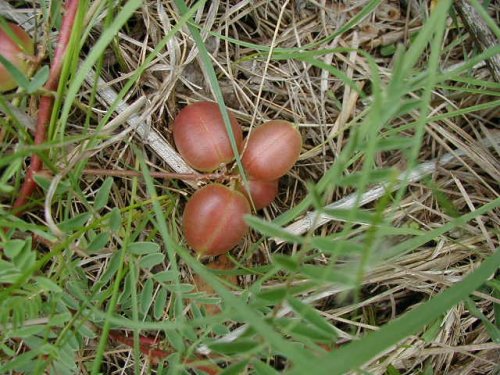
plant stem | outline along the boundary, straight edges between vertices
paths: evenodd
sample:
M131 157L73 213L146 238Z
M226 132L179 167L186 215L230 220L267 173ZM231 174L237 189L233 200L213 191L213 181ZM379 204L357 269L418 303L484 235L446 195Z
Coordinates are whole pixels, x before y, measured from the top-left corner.
M79 4L79 0L67 0L62 25L57 46L55 52L54 61L51 68L48 80L44 87L47 92L55 91L57 88L62 67L76 14ZM23 207L33 192L36 186L34 179L34 174L42 169L43 163L39 155L35 153L32 155L31 162L27 171L25 180L21 188L18 196L12 207L12 211L16 216L20 216L23 212ZM54 100L54 96L49 94L41 96L40 101L38 118L36 123L34 145L40 145L44 143L46 139L47 127L51 117Z

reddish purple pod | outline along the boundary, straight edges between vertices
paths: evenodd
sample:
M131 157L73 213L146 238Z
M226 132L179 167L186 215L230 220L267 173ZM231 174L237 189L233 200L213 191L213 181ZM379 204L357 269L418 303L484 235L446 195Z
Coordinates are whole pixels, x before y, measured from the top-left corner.
M244 189L242 185L241 189L246 196L251 198L252 201L256 210L259 210L266 207L271 204L277 195L278 191L278 180L269 181L255 180L248 180L248 189Z
M252 179L264 181L273 181L284 175L291 169L298 159L302 145L302 139L300 133L290 122L279 120L274 120L265 123L261 126L252 131L248 138L243 152L242 161L244 167Z
M200 171L211 171L216 169L222 164L227 163L233 160L235 156L231 146L230 139L225 126L221 112L217 103L204 101L191 104L182 109L177 116L174 121L172 130L175 144L179 152L186 162L192 167ZM229 112L230 121L237 147L240 149L243 137L242 130L235 117Z
M244 221L243 216L250 213L250 204L243 194L220 184L210 184L195 192L185 206L183 218L183 228L186 240L189 246L201 255L213 256L226 253L238 244L244 236L248 229L247 225Z
M26 59L27 54L28 55L34 56L34 44L31 38L22 28L17 25L12 23L8 23L9 28L18 40L14 40L0 27L0 55L10 62L23 73L27 73L29 69L29 63ZM0 92L3 92L11 90L17 87L17 83L8 71L4 65L0 62Z

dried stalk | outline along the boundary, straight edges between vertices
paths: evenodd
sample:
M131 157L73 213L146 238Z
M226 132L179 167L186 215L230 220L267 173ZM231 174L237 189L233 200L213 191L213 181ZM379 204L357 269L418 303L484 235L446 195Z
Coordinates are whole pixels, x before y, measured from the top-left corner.
M160 158L172 168L177 173L189 175L198 173L187 165L183 159L167 141L157 132L146 124L140 116L133 114L127 120L127 124L136 131L144 144L152 148ZM117 94L100 76L97 81L97 92L99 101L104 105L109 106L113 104L117 98ZM124 112L128 109L128 104L121 100L115 110L119 114ZM86 82L90 85L95 85L96 73L91 70L86 78ZM185 183L193 187L197 187L196 183L189 179L182 179Z
M212 173L208 174L192 173L193 174L184 173L156 172L150 172L151 177L161 179L177 179L189 181L206 181L215 180L236 178L238 176L227 175L220 173ZM128 170L120 170L98 169L89 169L83 169L83 174L98 176L132 177L141 177L144 175L140 172Z
M402 173L398 178L400 183L396 184L381 184L374 187L360 196L358 193L353 193L342 199L326 206L325 209L347 209L354 208L356 204L360 207L381 198L385 194L399 189L404 182L410 183L419 181L424 177L435 172L438 167L443 166L460 157L466 154L463 150L455 150L431 161L425 162L419 165L412 170ZM291 233L296 234L302 234L315 229L335 219L334 217L314 211L306 212L304 217L284 228ZM484 140L481 144L491 146L497 146L500 140L500 134L497 132L492 135L494 139L494 144L489 140ZM278 244L285 242L280 238L272 238Z
M135 130L144 144L148 146L168 165L177 173L186 174L192 174L197 173L191 168L185 162L170 144L157 132L148 126L140 116L133 114L127 118L127 125ZM27 30L33 32L34 28L34 22L28 14L18 12L4 0L0 0L0 14L8 16L24 26ZM97 97L100 102L106 106L109 106L114 103L118 95L100 76L97 80ZM129 105L124 101L120 101L116 108L117 115L127 111ZM86 78L87 85L93 86L96 82L96 74L92 69ZM197 187L196 183L191 180L185 179L185 183L195 188Z
M484 20L467 0L456 0L454 3L454 7L462 20L466 28L479 46L482 51L498 46L499 42L493 33L486 24ZM500 54L497 54L487 60L487 65L495 81L500 82Z

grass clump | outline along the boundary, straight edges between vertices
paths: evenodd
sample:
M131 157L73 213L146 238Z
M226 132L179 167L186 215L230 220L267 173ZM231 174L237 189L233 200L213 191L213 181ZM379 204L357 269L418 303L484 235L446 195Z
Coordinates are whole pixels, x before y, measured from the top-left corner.
M0 248L0 373L259 373L353 373L402 374L409 373L492 374L497 370L499 341L498 224L498 103L499 87L488 65L500 49L479 47L455 11L453 2L375 1L338 2L161 2L129 0L116 3L80 1L58 87L46 142L34 146L32 132L41 87L19 90L0 96L0 143ZM227 269L206 266L207 259L197 259L185 245L180 224L186 197L205 182L188 178L192 171L174 150L168 124L186 103L213 99L236 115L247 131L269 119L284 119L297 125L305 142L298 164L281 180L279 196L270 207L246 219L252 229L243 242L230 252ZM54 37L60 29L63 2L0 2L2 15L23 25L43 47L41 64L50 65ZM46 168L35 177L37 189L20 217L12 216L11 209L33 152L41 157ZM495 2L470 2L495 35L498 12ZM239 154L234 168L242 170ZM201 279L209 286L198 288ZM183 173L171 180L172 172Z

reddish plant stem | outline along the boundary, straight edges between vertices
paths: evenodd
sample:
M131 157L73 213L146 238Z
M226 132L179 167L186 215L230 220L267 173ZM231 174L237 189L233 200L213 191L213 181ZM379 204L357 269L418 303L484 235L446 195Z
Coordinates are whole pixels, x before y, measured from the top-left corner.
M55 91L57 88L61 71L69 40L79 4L79 0L67 0L59 38L55 53L54 60L51 68L48 80L43 88L48 91ZM13 212L16 216L20 216L23 212L23 207L31 196L36 186L34 179L34 174L41 170L43 164L42 160L38 154L33 154L27 171L25 180L21 188L18 196L12 207ZM38 118L36 123L34 145L40 145L44 143L46 139L47 127L51 118L54 101L54 96L50 94L41 96L40 101Z

